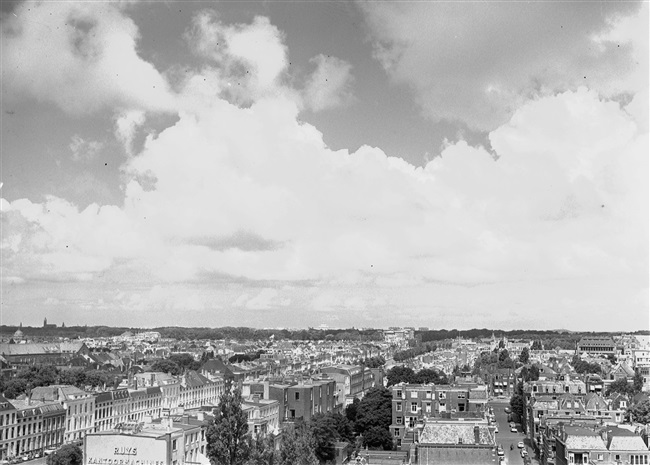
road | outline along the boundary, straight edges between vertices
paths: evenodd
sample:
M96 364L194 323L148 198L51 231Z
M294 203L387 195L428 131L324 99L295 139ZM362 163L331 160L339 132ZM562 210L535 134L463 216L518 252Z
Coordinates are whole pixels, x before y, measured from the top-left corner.
M519 424L517 426L517 433L511 432L508 420L508 414L503 410L509 406L509 399L493 399L488 402L489 406L493 408L499 431L496 435L496 442L501 445L505 453L506 460L503 463L507 465L523 465L524 461L520 454L520 450L517 446L518 442L522 441L526 444L525 437ZM531 448L526 445L527 450L531 458L534 465L539 463L534 458L534 454ZM512 443L513 449L509 450Z

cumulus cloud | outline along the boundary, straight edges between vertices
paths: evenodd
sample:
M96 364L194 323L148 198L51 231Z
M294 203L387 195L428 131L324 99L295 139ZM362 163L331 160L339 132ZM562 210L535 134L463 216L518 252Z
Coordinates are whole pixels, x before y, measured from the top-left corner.
M98 155L104 147L104 143L99 141L91 140L86 140L77 134L75 134L71 139L69 146L72 158L75 161L89 162L97 158Z
M115 136L122 144L127 154L132 156L133 152L133 139L138 128L144 124L145 120L145 112L138 110L132 110L123 113L116 118L115 125Z
M89 285L98 277L114 285L136 288L112 299L120 309L190 308L200 312L215 307L212 290L215 281L256 283L258 291L230 292L225 305L268 311L290 305L343 315L357 308L370 320L374 308L395 308L416 316L432 298L423 292L444 288L447 296L468 293L467 308L479 308L491 294L485 290L469 293L468 289L493 286L507 292L507 283L563 283L579 283L582 292L597 281L603 301L614 302L618 291L609 283L629 282L635 296L647 287L648 275L648 136L625 108L585 88L537 98L519 106L508 120L488 134L494 152L462 142L450 143L424 167L415 167L401 159L386 156L379 148L364 146L353 152L328 149L319 130L299 120L302 102L291 92L280 92L287 56L280 32L260 17L250 25L223 25L215 16L201 15L190 36L198 53L210 57L213 65L188 79L177 97L179 119L168 128L147 137L141 151L132 155L123 165L124 201L120 206L90 205L82 210L64 199L49 197L43 202L1 200L3 274L24 285L34 281L76 281ZM123 111L139 105L121 105L115 133L130 147L133 135L144 119L141 113ZM234 74L255 71L244 83L254 91L244 105L219 90ZM293 282L293 288L268 287L265 282ZM267 39L264 54L253 46ZM636 312L643 303L628 303Z
M121 108L162 111L168 111L174 107L174 98L164 77L149 63L143 60L137 53L138 29L132 20L125 15L116 3L79 2L59 3L27 1L20 4L2 23L2 77L4 86L18 92L25 92L43 101L55 103L66 112L74 114L84 114L103 108Z
M456 120L482 131L489 131L506 122L518 107L531 97L552 94L586 85L608 96L630 89L623 85L629 73L640 70L647 88L647 66L636 64L633 58L635 44L621 35L608 35L620 19L637 13L641 3L615 3L601 4L568 2L559 4L555 2L513 2L468 4L460 2L364 2L359 4L365 15L377 58L394 81L410 85L424 114L435 120ZM638 22L640 44L647 43L647 11Z
M311 63L315 64L316 68L309 78L305 86L304 93L304 97L305 105L314 111L321 111L337 107L348 104L352 99L352 86L353 80L351 72L352 66L345 61L334 57L326 56L321 54L311 59Z
M193 18L192 28L186 33L186 37L193 51L201 57L209 59L212 66L217 66L217 71L208 66L206 71L214 76L220 93L240 103L248 103L262 96L278 92L282 88L280 80L288 64L287 52L282 33L269 22L268 18L259 16L255 18L251 24L237 24L233 25L222 23L214 10L205 10Z

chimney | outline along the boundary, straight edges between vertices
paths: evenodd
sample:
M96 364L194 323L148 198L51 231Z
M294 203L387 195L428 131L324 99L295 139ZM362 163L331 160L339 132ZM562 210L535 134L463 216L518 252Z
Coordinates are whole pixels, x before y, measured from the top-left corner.
M480 427L477 425L475 425L474 428L474 436L475 444L480 444Z

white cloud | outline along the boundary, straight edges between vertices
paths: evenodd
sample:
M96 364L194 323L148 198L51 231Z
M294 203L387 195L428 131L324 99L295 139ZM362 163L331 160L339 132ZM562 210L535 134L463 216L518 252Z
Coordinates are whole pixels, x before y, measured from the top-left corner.
M133 153L133 142L137 129L145 123L145 112L138 110L132 110L123 113L116 118L115 125L115 136L122 144L127 155L131 156Z
M121 12L119 5L112 3L82 2L55 3L26 1L20 4L3 22L2 35L2 70L3 86L32 95L40 100L55 103L66 112L77 114L88 113L104 107L162 111L173 109L174 98L166 81L152 65L139 57L136 50L138 31L135 23Z
M351 72L352 67L348 62L334 57L326 56L321 54L311 59L310 62L316 65L316 68L306 83L304 91L304 97L305 105L315 111L321 111L345 105L350 103L352 99L352 86L353 80Z
M124 290L114 299L120 311L161 309L207 311L215 307L214 277L226 282L293 283L291 287L261 287L252 296L228 291L221 304L264 311L273 319L301 306L345 319L357 309L369 318L375 308L387 306L416 319L427 305L452 305L451 295L473 310L490 305L490 288L502 293L493 301L514 306L507 289L533 288L538 298L541 286L568 294L599 285L600 302L616 302L617 286L623 281L635 297L648 283L647 131L642 131L627 111L585 88L531 100L515 109L510 119L489 134L494 154L461 141L447 146L422 169L386 155L378 148L363 146L355 152L329 150L317 129L299 120L301 101L281 84L287 56L280 32L260 17L251 25L225 26L209 15L198 18L200 36L192 35L197 50L212 55L213 65L200 72L213 80L204 85L198 75L189 78L176 99L179 121L157 134L148 136L141 151L128 159L123 167L124 201L120 207L92 204L83 210L63 199L50 197L40 204L28 200L2 201L2 272L27 288L32 281L79 281L85 286L109 284ZM252 91L245 106L225 92L204 98L241 70L237 65L246 62L255 73L245 82ZM118 118L116 133L128 146L144 115L133 111ZM116 107L145 110L136 98L130 103L126 93ZM627 302L630 314L640 312L640 299ZM253 46L268 39L264 54ZM211 49L224 38L226 50Z
M647 53L648 22L646 5L638 11L642 3L614 3L602 4L567 2L559 4L554 2L481 3L447 2L364 2L359 4L365 16L378 59L394 82L409 84L424 114L434 120L462 121L474 129L489 131L506 122L518 107L531 97L549 95L586 85L606 96L638 90L638 86L629 79L630 74L639 76L645 88L648 80ZM639 63L635 63L635 54L645 54L645 58ZM624 32L634 25L634 36Z
M211 61L213 69L209 67L203 71L213 76L217 89L220 93L234 101L247 104L263 96L280 92L284 90L281 85L281 78L288 65L287 52L282 33L264 17L257 16L251 24L228 25L221 22L214 10L205 10L193 18L193 27L185 36L196 54Z
M103 143L99 141L87 140L76 134L71 139L69 146L72 153L72 160L77 161L88 162L96 159L98 155L104 147Z

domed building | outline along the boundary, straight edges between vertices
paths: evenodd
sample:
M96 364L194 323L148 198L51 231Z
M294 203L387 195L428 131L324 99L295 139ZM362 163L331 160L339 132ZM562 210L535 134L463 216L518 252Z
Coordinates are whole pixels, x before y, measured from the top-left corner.
M17 343L21 342L24 338L24 334L22 330L22 323L21 321L19 328L13 335L12 339Z

